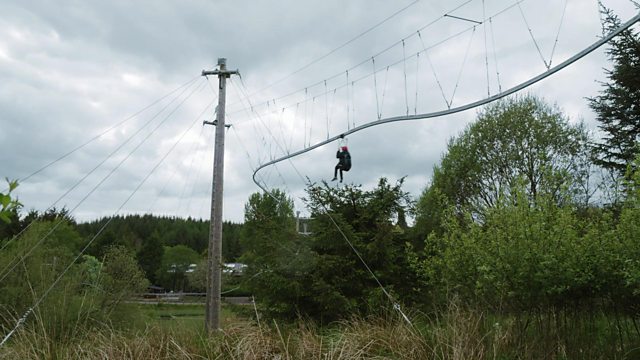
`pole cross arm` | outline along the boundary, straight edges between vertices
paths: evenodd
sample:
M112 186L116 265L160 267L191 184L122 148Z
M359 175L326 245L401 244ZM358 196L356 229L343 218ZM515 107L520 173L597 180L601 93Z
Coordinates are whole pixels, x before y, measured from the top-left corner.
M217 126L218 123L217 120L213 120L215 121L203 121L203 126L206 125L210 125ZM225 128L229 128L233 125L231 124L224 124Z
M232 75L236 74L240 75L238 70L221 70L215 69L217 70L202 70L202 76L215 75L219 75L224 76L228 78Z

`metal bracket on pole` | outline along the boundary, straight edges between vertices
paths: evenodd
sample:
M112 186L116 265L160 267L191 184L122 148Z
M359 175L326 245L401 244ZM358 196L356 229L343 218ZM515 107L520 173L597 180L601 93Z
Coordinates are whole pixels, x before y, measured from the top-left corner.
M210 125L217 126L218 123L217 120L213 120L215 121L203 121L203 126L206 125ZM231 125L233 124L226 124L224 125L227 129L233 126Z

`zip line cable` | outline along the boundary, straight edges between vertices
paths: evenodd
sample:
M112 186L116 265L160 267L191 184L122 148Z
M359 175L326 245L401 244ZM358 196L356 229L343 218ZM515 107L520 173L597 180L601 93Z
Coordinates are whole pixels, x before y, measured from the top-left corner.
M406 61L405 42L403 38L402 42L403 60L404 85L405 104L406 108L406 115L409 115L408 91L407 86L407 74Z
M352 243L330 213L324 204L321 201L321 205L324 211L338 231L345 240L360 261L373 278L387 298L389 299L393 306L394 310L398 311L406 322L413 327L413 325L407 315L403 312L399 303L395 299L387 290ZM291 165L299 177L310 186L310 180L303 176L293 162L289 159ZM273 164L283 183L285 189L291 192L288 188L286 181L282 176L276 164ZM265 193L272 197L275 201L280 202L271 192L265 190ZM270 134L272 138L278 147L282 148L277 138Z
M265 126L267 132L271 137L274 141L280 150L284 153L290 153L290 151L289 151L279 144L279 142L268 127ZM250 101L247 94L246 89L244 82L243 83L241 78L240 89L240 93L244 96L246 101L250 102ZM289 160L290 164L291 164L298 175L302 177L302 175L297 169L291 160ZM264 123L260 117L258 116L259 123L261 123L264 127ZM235 85L233 80L230 80L231 83ZM255 173L255 168L254 170L254 175Z
M318 58L312 61L301 67L289 74L249 95L249 96L253 96L280 83L285 80L317 63L324 59L358 39L385 23L394 17L403 12L412 6L418 3L421 0L416 0L395 12L391 15L362 32L344 43ZM468 0L467 2L474 1L472 0Z
M375 58L373 57L370 59L372 60L373 70L374 89L376 100L376 113L379 120L381 116L379 103L378 96L377 82L376 73L377 73L375 65Z
M474 29L474 25L451 35L411 55L407 58L412 58L421 53L424 53L428 50L432 49L465 33ZM358 78L353 80L352 84L362 81L376 74L381 71L386 70L386 67L389 67L397 65L404 61L401 59L379 68L375 66L375 72L371 72ZM307 97L302 102L314 101L318 97L325 96L324 91L311 96ZM347 84L343 84L327 91L333 91L347 86ZM226 115L231 115L246 110L244 109L240 109L229 113ZM289 108L301 102L300 100L294 104L287 105L285 108ZM364 63L361 63L351 68L353 70ZM370 58L364 62L368 62L375 58ZM314 86L322 84L324 82L314 84ZM235 123L242 123L248 120L246 120L237 122ZM329 80L336 77L335 76L326 79ZM257 106L258 105L252 107L254 111ZM283 97L277 98L282 100ZM510 7L516 6L514 4Z
M420 59L419 54L417 54L416 59L416 72L415 89L414 110L414 115L417 114L418 94L419 88L420 68Z
M307 89L322 85L325 80L331 80L340 77L344 71L340 71L340 72L304 87L277 97L276 99L280 100L291 96L306 90ZM392 49L396 46L400 45L402 41L396 41L382 50L352 66L347 70L351 71L369 62L372 57L377 57ZM406 40L415 36L417 32L422 31L432 26L447 17L444 14L439 16L403 38ZM448 13L454 12L475 0L467 0L447 12ZM513 4L509 6L493 15L496 16L509 9L515 6L517 4ZM232 110L226 114L233 114L242 110ZM252 96L261 91L256 91L249 96ZM527 0L517 0L518 3ZM236 104L236 103L230 105L230 107Z
M452 93L451 97L449 101L449 108L451 107L462 76L468 57L469 53L475 33L476 29L474 25L472 33L469 40L463 61Z
M349 74L348 70L344 73L346 73L346 100L346 117L347 129L350 129L350 110L351 96L349 86L348 87L349 81Z
M320 202L321 207L323 208L325 213L360 261L381 289L382 291L392 304L394 309L400 313L403 318L409 325L414 326L407 315L403 312L399 303L395 299L387 290L352 243L341 228L337 223L327 208L324 203ZM309 186L311 185L310 180L302 175L293 162L289 159L291 165L299 177ZM277 167L277 164L273 164L283 182L285 189L288 189L286 182L280 173ZM264 192L279 203L279 199L272 195L270 190ZM277 139L272 134L272 138L280 148L282 148ZM266 188L260 187L264 190Z
M109 219L89 241L76 257L62 272L47 289L43 294L25 313L17 322L14 328L8 332L0 343L1 348L20 327L25 322L27 318L40 304L48 295L51 291L71 268L76 263L89 247L105 229L109 224L146 182L155 171L165 160L168 156L182 140L186 134L198 121L200 114L187 130L184 131L180 137L165 154L147 174L127 198L119 207Z
M169 183L171 183L174 177L176 176L177 172L177 168L174 168L169 177L165 179L162 186L160 191L158 192L158 196L154 197L154 199L147 211L147 213L151 213L152 209L155 208L156 203L157 203L159 198L164 194ZM206 143L204 144L209 143L209 139L205 137L204 141ZM195 142L190 152L195 149L196 145ZM217 100L217 96L213 101L215 103ZM201 136L202 135L202 131L201 131L200 135ZM201 127L204 129L204 126Z
M280 126L281 133L283 136L282 140L285 145L281 146L275 135L270 131L271 127L267 124L264 121L258 114L257 116L260 124L266 129L269 134L276 142L282 151L288 152L286 145L286 141L281 127ZM241 78L241 83L242 87L236 86L234 81L230 79L231 88L235 90L240 97L241 101L242 101L243 96L250 105L250 101L247 94L247 93ZM284 178L277 166L273 166L279 178L281 179L285 189L289 191ZM273 155L270 148L269 153L269 158L273 160ZM240 141L239 136L234 128L234 133ZM248 156L249 153L245 150ZM274 107L275 105L275 99L274 101ZM253 171L253 169L250 162L251 167ZM255 122L252 123L255 125Z
M421 42L423 46L423 50L424 52L433 74L444 101L448 109L450 106L444 91L441 83L439 79L436 71L432 61L431 60L429 54L426 50L427 48L424 43L420 32L418 32L418 35Z
M485 65L487 85L487 96L490 96L491 93L490 88L489 64L488 57L487 35L486 16L486 11L485 0L482 0L483 26L484 43L485 57Z
M185 192L186 194L187 188L191 185L190 181L193 173L192 169L196 158L196 152L194 151L199 142L194 142L191 147L189 153L191 156L191 161L189 162L189 166L187 172L187 176L184 182L182 189L180 193L178 205L176 208L176 215L178 214L182 206L182 201L183 203ZM200 139L203 133L204 129L204 125L200 127L200 131L197 137L198 141Z
M568 0L565 0L565 2L560 22L558 28L557 32L551 52L549 62L549 66L551 66L558 41L561 30L564 20L567 7L568 4Z
M210 205L210 196L206 197L201 197L200 201L200 205L198 209L197 213L200 219L205 219L208 221L210 217L210 212L208 213L204 209L206 204ZM209 151L204 154L204 159L203 163L208 165L202 169L210 170L209 173L213 173L214 153ZM202 183L202 188L200 189L202 193L210 195L212 190L210 181L208 180ZM215 129L212 129L205 140L211 149L215 141ZM201 216L202 213L205 216Z
M121 125L129 121L158 103L184 87L189 85L199 78L199 75L186 82L163 96L154 101L145 107L119 122L100 133L96 135L92 138L74 148L68 152L60 156L54 160L46 164L42 167L28 175L20 179L19 182L23 182L48 168L58 162L64 159L94 141Z
M411 55L409 58L417 56L422 53L426 54L428 60L431 66L432 71L437 78L437 75L428 55L428 50L432 49L469 31L475 31L476 24L463 30L451 35L444 39L427 47L426 47L423 41L423 49ZM519 0L514 3L493 14L492 16L488 18L492 30L492 19L519 5L526 0ZM367 78L374 75L374 73L369 73L352 81L352 85ZM495 60L497 78L499 86L499 93L502 93L502 88L497 63ZM388 66L394 66L403 62L403 58L387 65ZM451 105L444 94L443 90L440 90L444 97L445 103L449 109ZM312 98L310 97L302 101L307 101L310 99L315 100L316 97L325 95L323 93L319 93ZM341 88L347 86L347 84L343 84L328 91L333 91ZM381 68L376 68L376 73L383 70ZM420 38L422 38L420 32L417 32ZM292 105L284 107L289 109ZM438 87L442 89L441 83ZM494 40L494 48L495 50L495 38ZM496 54L494 50L494 57L496 57ZM240 121L236 123L241 123L245 121ZM367 62L372 60L370 57ZM311 146L311 145L309 140L309 145L304 146ZM300 104L299 100L296 104Z
M64 193L53 202L45 211L45 212L54 208L56 204L68 195L72 191L76 188L115 154L152 122L163 112L177 99L185 93L194 82L192 82L187 86L183 87L183 91L174 98L154 115L135 132L123 142L105 158L75 183ZM4 243L0 249L0 251L4 250L5 248L23 233L30 228L30 226L38 219L35 219L8 241ZM5 271L3 270L0 274L1 274Z
M87 200L89 196L93 194L97 189L119 169L121 165L129 159L133 154L136 151L173 115L178 108L184 104L194 93L203 87L199 86L191 92L188 97L182 100L178 107L175 108L149 133L113 168L69 211L69 214L73 213L77 208ZM25 253L21 257L15 264L5 267L0 274L2 274L0 278L1 283L15 268L22 260L30 255L37 247L41 245L46 238L51 234L65 221L62 217L49 231L48 233L38 240L34 246ZM212 105L209 103L202 113Z
M352 243L337 223L324 204L321 201L321 205L327 215L336 228L355 254L366 269L374 279L380 288L390 301L392 303L394 310L398 311L406 322L411 326L414 326L408 317L402 310L399 303L395 299L385 288L381 282L375 274L371 269Z
M521 6L518 2L518 7L522 16L524 22L527 28L531 38L538 52L538 53L546 68L549 69L551 64L547 62L534 36L531 28L529 25L523 10Z
M559 64L538 75L495 95L450 109L415 115L391 117L374 121L358 126L324 141L319 142L313 145L266 163L257 168L254 173L254 183L264 191L269 192L255 178L256 174L262 169L273 164L296 157L349 135L371 127L394 122L420 120L444 116L472 109L503 98L528 87L550 76L576 62L600 47L609 41L614 37L630 27L640 20L640 12L632 18L586 48Z
M329 125L330 127L329 121L328 102L328 92L327 87L326 80L324 81L325 93L325 114L326 120L327 136L327 140L329 137Z
M380 108L380 113L378 114L378 118L379 120L382 116L382 114L384 107L384 103L388 81L389 70L389 66L386 67L384 85L382 91L382 96Z
M442 85L438 78L437 74L428 54L428 51L451 40L464 34L469 31L475 32L477 25L474 24L435 43L427 47L424 43L420 30L415 33L419 38L423 47L421 50L413 54L407 58L418 57L422 52L426 55L432 71L435 77L447 108L450 109L452 105L444 93ZM355 83L374 76L374 85L376 96L378 96L377 85L377 73L384 69L375 66L375 56L365 61L366 62L371 61L374 71L358 78L352 81L352 87ZM517 6L526 0L519 0L503 8L492 15L489 20L505 13L509 10ZM310 99L313 106L316 98L327 94L326 92L317 94L314 97L306 96L304 101L306 108L306 104ZM406 60L400 59L387 65L384 68L385 71L389 67L397 65ZM382 118L380 111L380 105L377 100L377 113L380 121ZM327 91L333 91L349 85L343 84ZM461 71L463 70L469 50L467 50ZM310 135L308 145L305 141L305 147L311 146L311 139ZM311 134L312 124L309 128L309 135ZM461 78L458 77L456 88ZM470 38L468 47L470 46L472 38ZM254 111L256 106L252 105L251 107ZM239 121L235 124L243 123L245 121ZM455 88L451 99L456 92ZM284 107L287 108L292 107L289 105ZM300 101L295 104L300 104ZM395 44L402 44L400 42ZM305 92L307 94L308 88ZM355 108L355 101L353 105ZM243 109L238 111L245 111Z
M324 204L320 203L324 209L326 214L351 248L361 262L393 305L393 308L400 313L405 321L407 321L411 326L412 324L407 316L401 309L400 305L385 288L352 243L333 218ZM310 186L309 179L303 176L289 157L289 162L299 177ZM283 147L275 136L271 132L267 126L267 131L280 150L284 151ZM282 181L286 190L288 188L286 181L282 176L275 162L273 165ZM265 192L279 203L279 200L269 191ZM249 101L245 89L241 89L242 94L247 97L246 101ZM254 170L254 180L256 175L257 170ZM244 84L241 80L241 84L244 88ZM262 124L263 123L261 119L259 119Z
M492 40L493 51L495 68L497 81L498 83L498 93L502 92L502 88L500 79L500 75L498 66L497 55L496 47L495 38L493 27L493 23L491 18L489 18L489 22Z
M257 173L266 166L274 165L283 160L290 160L292 158L339 139L345 136L370 127L386 123L399 121L416 120L446 115L470 109L499 99L521 90L559 71L585 56L604 44L616 35L640 20L640 13L621 26L599 41L555 67L527 81L498 94L485 99L444 111L411 116L402 116L383 119L359 126L353 129L349 130L345 133L314 145L310 147L269 162L260 166L254 171L253 180L256 185L262 189L265 193L270 194L269 190L258 182L256 178ZM393 304L394 308L398 311L409 324L411 324L410 320L402 311L399 305L387 291L376 276L333 218L326 207L321 203L326 213L343 237L347 242L363 264L374 278L385 294Z

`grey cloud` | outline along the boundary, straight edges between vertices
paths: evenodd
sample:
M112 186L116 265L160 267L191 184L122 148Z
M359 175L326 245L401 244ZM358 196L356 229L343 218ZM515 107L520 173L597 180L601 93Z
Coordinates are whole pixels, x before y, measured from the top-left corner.
M300 149L305 138L313 143L325 139L328 121L331 135L342 132L355 121L357 125L376 119L379 106L384 116L404 115L408 101L411 113L441 110L447 108L426 58L410 58L386 71L384 67L422 49L418 38L407 36L456 5L445 1L419 2L398 16L316 64L250 98L261 118L241 109L249 106L239 89L252 93L311 62L410 2L371 1L299 1L255 2L187 0L159 2L93 1L66 2L26 1L0 4L0 125L0 177L21 178L128 116L200 73L203 68L213 68L217 57L228 57L229 67L241 69L243 81L234 78L228 94L228 121L236 125L227 136L225 218L241 222L243 207L250 193L260 190L250 181L255 166L283 154L280 145L291 151ZM405 188L417 196L430 178L433 165L439 161L447 142L475 118L474 110L453 116L377 127L352 135L348 141L354 156L354 169L345 176L348 181L372 186L381 175L396 179L408 174ZM208 216L212 153L212 129L200 131L198 123L123 210L127 212L153 212L175 215ZM207 84L123 164L121 169L74 213L83 220L113 213L192 122L212 119L211 108L202 116L198 115L216 96ZM18 193L28 208L44 209L102 160L158 110L157 105L20 186ZM503 89L545 70L517 9L513 9L493 21L496 54ZM595 123L583 97L595 95L607 61L600 51L529 90L557 103L575 118L585 118L591 127ZM336 143L259 172L266 185L289 189L301 211L306 177L315 182L332 177ZM498 88L492 41L487 42L489 53L484 54L484 30L478 26L454 101L454 106L486 95L486 66L488 61L491 92ZM596 8L581 2L570 2L554 59L555 64L593 41L600 32ZM447 98L451 97L465 54L470 32L431 50L430 56ZM562 6L551 0L528 1L521 3L545 56L549 56ZM365 60L365 64L349 73L351 82L373 70L368 58L405 37L405 49L398 45L376 59L378 88L370 77L356 83L350 94L343 87L327 97L322 80ZM72 207L155 126L150 125L62 202ZM427 46L470 26L460 20L443 19L421 33ZM489 15L509 5L510 1L472 1L454 14L481 19L483 2ZM308 89L311 99L300 92L265 109L265 102L317 82L322 84ZM606 1L624 17L634 10L623 0ZM346 80L341 77L327 81L328 90L341 85ZM417 85L419 101L413 103ZM211 77L210 84L215 89L217 81Z

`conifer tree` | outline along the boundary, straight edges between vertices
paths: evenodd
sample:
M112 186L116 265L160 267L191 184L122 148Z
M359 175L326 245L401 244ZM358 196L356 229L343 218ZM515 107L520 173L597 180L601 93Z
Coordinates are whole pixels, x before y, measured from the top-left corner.
M609 81L602 84L603 88L597 96L588 99L590 107L596 112L600 128L604 134L601 142L594 144L594 162L606 169L613 170L622 176L625 172L627 165L632 162L639 149L638 144L640 137L640 38L637 33L630 29L624 31L610 41L610 47L607 52L610 59L613 63L612 69L605 69ZM620 19L608 9L603 9L605 31L612 30L620 25Z

